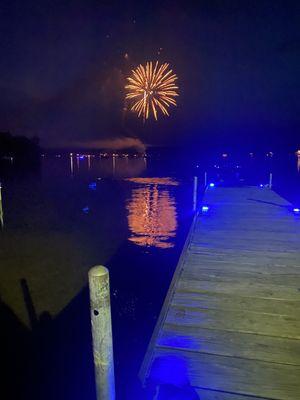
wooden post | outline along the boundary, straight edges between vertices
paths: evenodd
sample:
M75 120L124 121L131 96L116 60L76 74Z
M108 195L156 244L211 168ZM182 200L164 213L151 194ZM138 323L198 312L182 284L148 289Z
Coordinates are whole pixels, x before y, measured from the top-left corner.
M96 382L97 400L115 400L115 393L114 370L113 355L112 334L110 296L109 271L104 266L94 266L89 272L90 305L91 309L91 319L93 342L93 350Z
M2 230L4 226L3 208L2 203L2 186L0 181L0 225Z
M194 177L193 194L193 211L196 211L197 205L197 191L198 181L198 177L196 176Z
M206 188L207 184L207 172L204 172L204 188Z
M272 185L273 175L271 172L269 175L269 188L272 189Z

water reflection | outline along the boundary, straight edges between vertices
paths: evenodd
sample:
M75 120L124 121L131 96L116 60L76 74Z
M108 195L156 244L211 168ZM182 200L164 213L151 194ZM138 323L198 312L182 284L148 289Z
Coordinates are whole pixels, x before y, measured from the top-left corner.
M74 154L70 153L70 166L71 176L73 176L74 172L74 168L73 155Z
M177 214L175 198L171 191L171 186L177 186L178 182L171 178L133 178L127 180L139 185L132 190L132 194L127 204L128 218L128 224L131 235L128 240L140 246L155 247L163 249L174 247L172 240L176 235L177 225Z
M120 157L115 154L110 157L101 157L93 155L84 155L69 153L69 169L71 176L90 176L90 172L96 173L99 177L112 178L121 178L140 175L147 167L146 158L136 158ZM49 163L53 165L53 160L42 160L46 170Z

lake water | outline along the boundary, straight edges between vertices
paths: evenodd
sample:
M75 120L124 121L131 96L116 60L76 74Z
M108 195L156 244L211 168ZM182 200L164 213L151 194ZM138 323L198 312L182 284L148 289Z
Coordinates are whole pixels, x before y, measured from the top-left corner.
M137 157L108 157L53 155L43 156L40 170L30 173L14 173L3 181L4 228L0 235L0 289L1 301L2 353L7 375L6 381L12 398L45 399L95 399L87 279L87 273L92 266L100 264L107 266L110 272L116 378L118 399L148 398L139 383L137 375L185 240L193 215L193 175L199 175L199 196L201 197L204 170L208 170L208 180L224 184L267 184L271 170L275 189L296 204L300 202L299 163L293 154L283 160L258 162L249 157L246 163L228 163L226 156L210 161L209 168L199 161ZM19 385L15 385L13 379L17 374Z
M110 269L116 377L119 398L133 398L132 390L140 391L137 374L178 259L192 216L192 178L159 173L159 164L145 158L114 158L54 156L45 156L39 172L8 179L3 184L3 205L5 226L1 236L0 269L2 317L6 330L5 349L11 349L7 354L7 361L14 361L7 373L12 376L16 369L15 361L19 364L17 370L24 382L15 388L17 394L26 392L26 398L94 398L94 379L92 362L87 275L89 268L100 263ZM17 340L18 346L13 349L13 340Z

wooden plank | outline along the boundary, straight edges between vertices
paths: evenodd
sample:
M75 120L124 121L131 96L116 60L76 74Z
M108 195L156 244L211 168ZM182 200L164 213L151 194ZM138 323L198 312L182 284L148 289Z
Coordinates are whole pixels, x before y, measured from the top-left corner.
M268 251L269 250L261 251L253 251L245 249L241 249L237 250L232 248L224 248L220 249L216 247L203 247L195 246L191 244L188 250L190 254L192 254L215 257L221 259L225 261L235 260L235 262L239 262L244 263L244 262L261 264L288 265L299 265L299 252L294 252L294 253L283 251L284 252Z
M273 337L262 335L237 332L231 332L213 329L206 329L201 326L200 327L176 325L166 323L161 331L157 341L157 346L162 347L167 347L182 350L221 355L241 358L256 359L261 361L274 362L295 365L300 365L300 341L296 339Z
M283 315L264 314L248 311L229 310L203 309L196 307L176 306L171 303L165 322L169 324L175 325L200 327L204 328L224 330L230 332L251 333L278 337L300 339L300 318Z
M270 400L270 399L259 397L240 395L233 393L214 391L207 389L203 389L195 388L195 392L199 395L199 400Z
M202 271L208 270L212 269L216 271L225 271L229 270L233 272L237 272L242 271L252 273L256 273L260 276L261 275L281 275L285 276L295 275L299 275L299 271L300 265L277 265L270 263L250 263L251 260L241 259L234 258L230 260L226 258L216 256L209 255L205 255L191 254L189 251L185 260L184 269L190 269L197 268Z
M279 286L283 286L286 288L296 289L296 293L298 293L298 300L300 300L300 273L292 275L277 274L262 274L250 272L245 272L241 269L238 271L219 271L212 268L208 270L204 270L204 269L198 266L193 266L193 268L184 269L181 278L183 280L189 279L195 281L212 280L216 283L221 282L225 283L238 284L242 282L248 285L254 285L259 281L260 284Z
M154 382L162 380L167 384L169 379L172 384L176 383L176 378L181 381L185 375L189 381L191 386L210 388L216 390L241 394L284 400L299 400L300 386L300 367L293 365L270 363L257 360L252 360L199 353L179 350L155 348L154 358L156 362L152 365L151 378Z
M259 313L278 315L283 315L295 317L299 317L300 300L280 300L269 298L268 299L251 297L239 296L233 293L227 294L203 291L204 292L189 292L177 290L172 299L172 304L174 305L190 307L199 307L203 309L235 310L240 311L251 311Z
M212 292L229 294L234 293L240 296L263 298L271 298L281 300L299 300L299 292L298 288L285 287L284 285L264 284L258 280L256 283L245 279L242 281L225 281L225 277L222 283L213 278L209 279L197 280L189 279L185 278L180 280L177 287L179 291L193 292L212 291Z
M276 243L272 242L259 241L255 242L244 240L235 241L231 241L230 238L224 241L220 240L207 240L204 238L200 240L194 239L191 247L194 251L195 248L202 249L207 249L208 247L212 249L227 250L235 249L235 251L248 251L260 252L289 253L294 253L298 255L299 247L296 243L280 242Z

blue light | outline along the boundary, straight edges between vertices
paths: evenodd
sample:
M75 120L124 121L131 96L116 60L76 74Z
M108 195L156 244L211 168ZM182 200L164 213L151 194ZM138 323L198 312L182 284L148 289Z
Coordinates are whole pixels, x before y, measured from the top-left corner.
M260 184L259 187L262 188L265 186L262 184Z
M215 184L214 183L210 183L209 186L210 187L215 187Z
M87 214L90 210L88 206L87 206L83 208L82 211Z
M89 189L94 190L96 190L97 185L96 182L93 182L88 185Z
M293 212L298 215L299 213L300 215L300 208L296 207L297 208L293 208Z
M207 205L203 205L202 208L202 213L207 213L209 211L209 207Z

